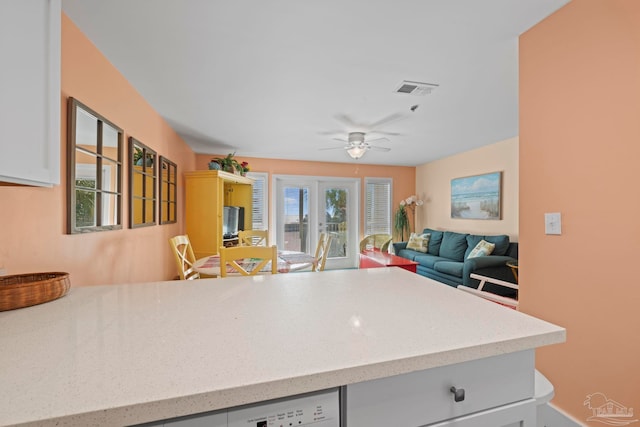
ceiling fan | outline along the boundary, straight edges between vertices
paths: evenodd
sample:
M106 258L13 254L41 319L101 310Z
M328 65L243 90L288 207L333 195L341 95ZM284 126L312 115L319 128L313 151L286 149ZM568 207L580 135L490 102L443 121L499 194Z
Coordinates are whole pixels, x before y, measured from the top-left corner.
M379 142L390 142L390 140L384 137L372 139L366 139L366 134L363 132L350 132L347 139L337 138L332 138L335 140L344 142L347 144L342 147L336 147L324 148L320 150L345 149L352 159L359 159L370 149L387 152L390 151L390 148L372 145L370 143Z
M356 131L368 134L374 134L390 136L397 136L401 133L384 131L381 128L385 126L404 119L408 117L406 115L399 113L394 113L384 117L374 122L370 122L356 121L347 114L341 113L334 116L335 119L345 125L346 129L321 132L318 134L325 135L329 135L340 134L346 131L352 132Z

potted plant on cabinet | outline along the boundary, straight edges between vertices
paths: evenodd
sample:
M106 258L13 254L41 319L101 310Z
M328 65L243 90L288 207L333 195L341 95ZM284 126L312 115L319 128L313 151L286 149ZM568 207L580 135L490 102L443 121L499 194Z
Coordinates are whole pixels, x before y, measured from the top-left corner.
M241 171L241 166L239 162L234 158L236 152L231 153L224 157L213 158L209 165L209 169L219 169L226 172L235 173ZM220 166L217 168L215 166L216 163Z
M246 176L246 173L250 171L249 165L248 162L244 161L240 164L240 173L242 176Z
M224 157L212 158L208 166L210 170L223 170L223 171L241 175L242 176L246 176L246 173L250 171L249 163L245 161L239 163L234 157L236 152L231 153Z

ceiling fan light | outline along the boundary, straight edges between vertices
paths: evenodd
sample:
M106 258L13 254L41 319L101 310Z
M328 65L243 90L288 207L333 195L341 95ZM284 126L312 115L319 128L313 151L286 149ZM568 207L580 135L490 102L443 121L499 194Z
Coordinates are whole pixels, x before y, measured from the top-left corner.
M347 152L351 158L355 159L359 159L360 158L365 154L366 150L367 149L362 147L356 146L347 149Z

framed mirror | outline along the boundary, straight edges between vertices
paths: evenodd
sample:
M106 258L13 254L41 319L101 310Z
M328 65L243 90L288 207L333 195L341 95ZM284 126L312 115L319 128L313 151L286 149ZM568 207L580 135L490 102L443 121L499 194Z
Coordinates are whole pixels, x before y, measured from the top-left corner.
M129 141L129 227L132 228L154 225L156 224L156 202L157 178L156 174L157 162L157 156L156 152L134 138L130 136Z
M68 100L67 189L67 233L72 234L118 229L122 229L122 158L123 130L71 96Z
M177 222L177 165L163 156L160 156L160 166L159 171L160 191L159 195L160 207L160 224L168 224Z

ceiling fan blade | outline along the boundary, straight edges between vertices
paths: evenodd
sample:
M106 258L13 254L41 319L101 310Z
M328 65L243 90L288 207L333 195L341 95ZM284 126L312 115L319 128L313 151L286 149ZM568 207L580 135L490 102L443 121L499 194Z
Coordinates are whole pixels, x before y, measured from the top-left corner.
M342 142L346 143L350 142L347 139L335 137L331 139Z
M362 126L361 125L357 123L346 114L340 113L334 116L335 119L347 125L348 126L356 128L360 128Z
M406 118L406 115L399 113L393 113L377 121L370 124L369 127L373 130L377 129L376 128L384 126L396 121Z
M401 136L404 134L397 132L389 132L378 130L373 130L366 133L369 135L375 134L379 135L394 136Z
M373 146L369 146L369 148L374 150L386 152L389 152L391 149L387 147Z
M336 130L332 131L321 131L316 134L320 135L338 135L343 134L346 132L343 130Z
M320 151L333 150L341 149L342 150L349 148L348 146L342 146L338 147L333 147L321 148L317 149Z
M385 142L389 143L391 142L388 138L382 137L378 138L370 139L366 139L364 140L368 143L381 142Z

